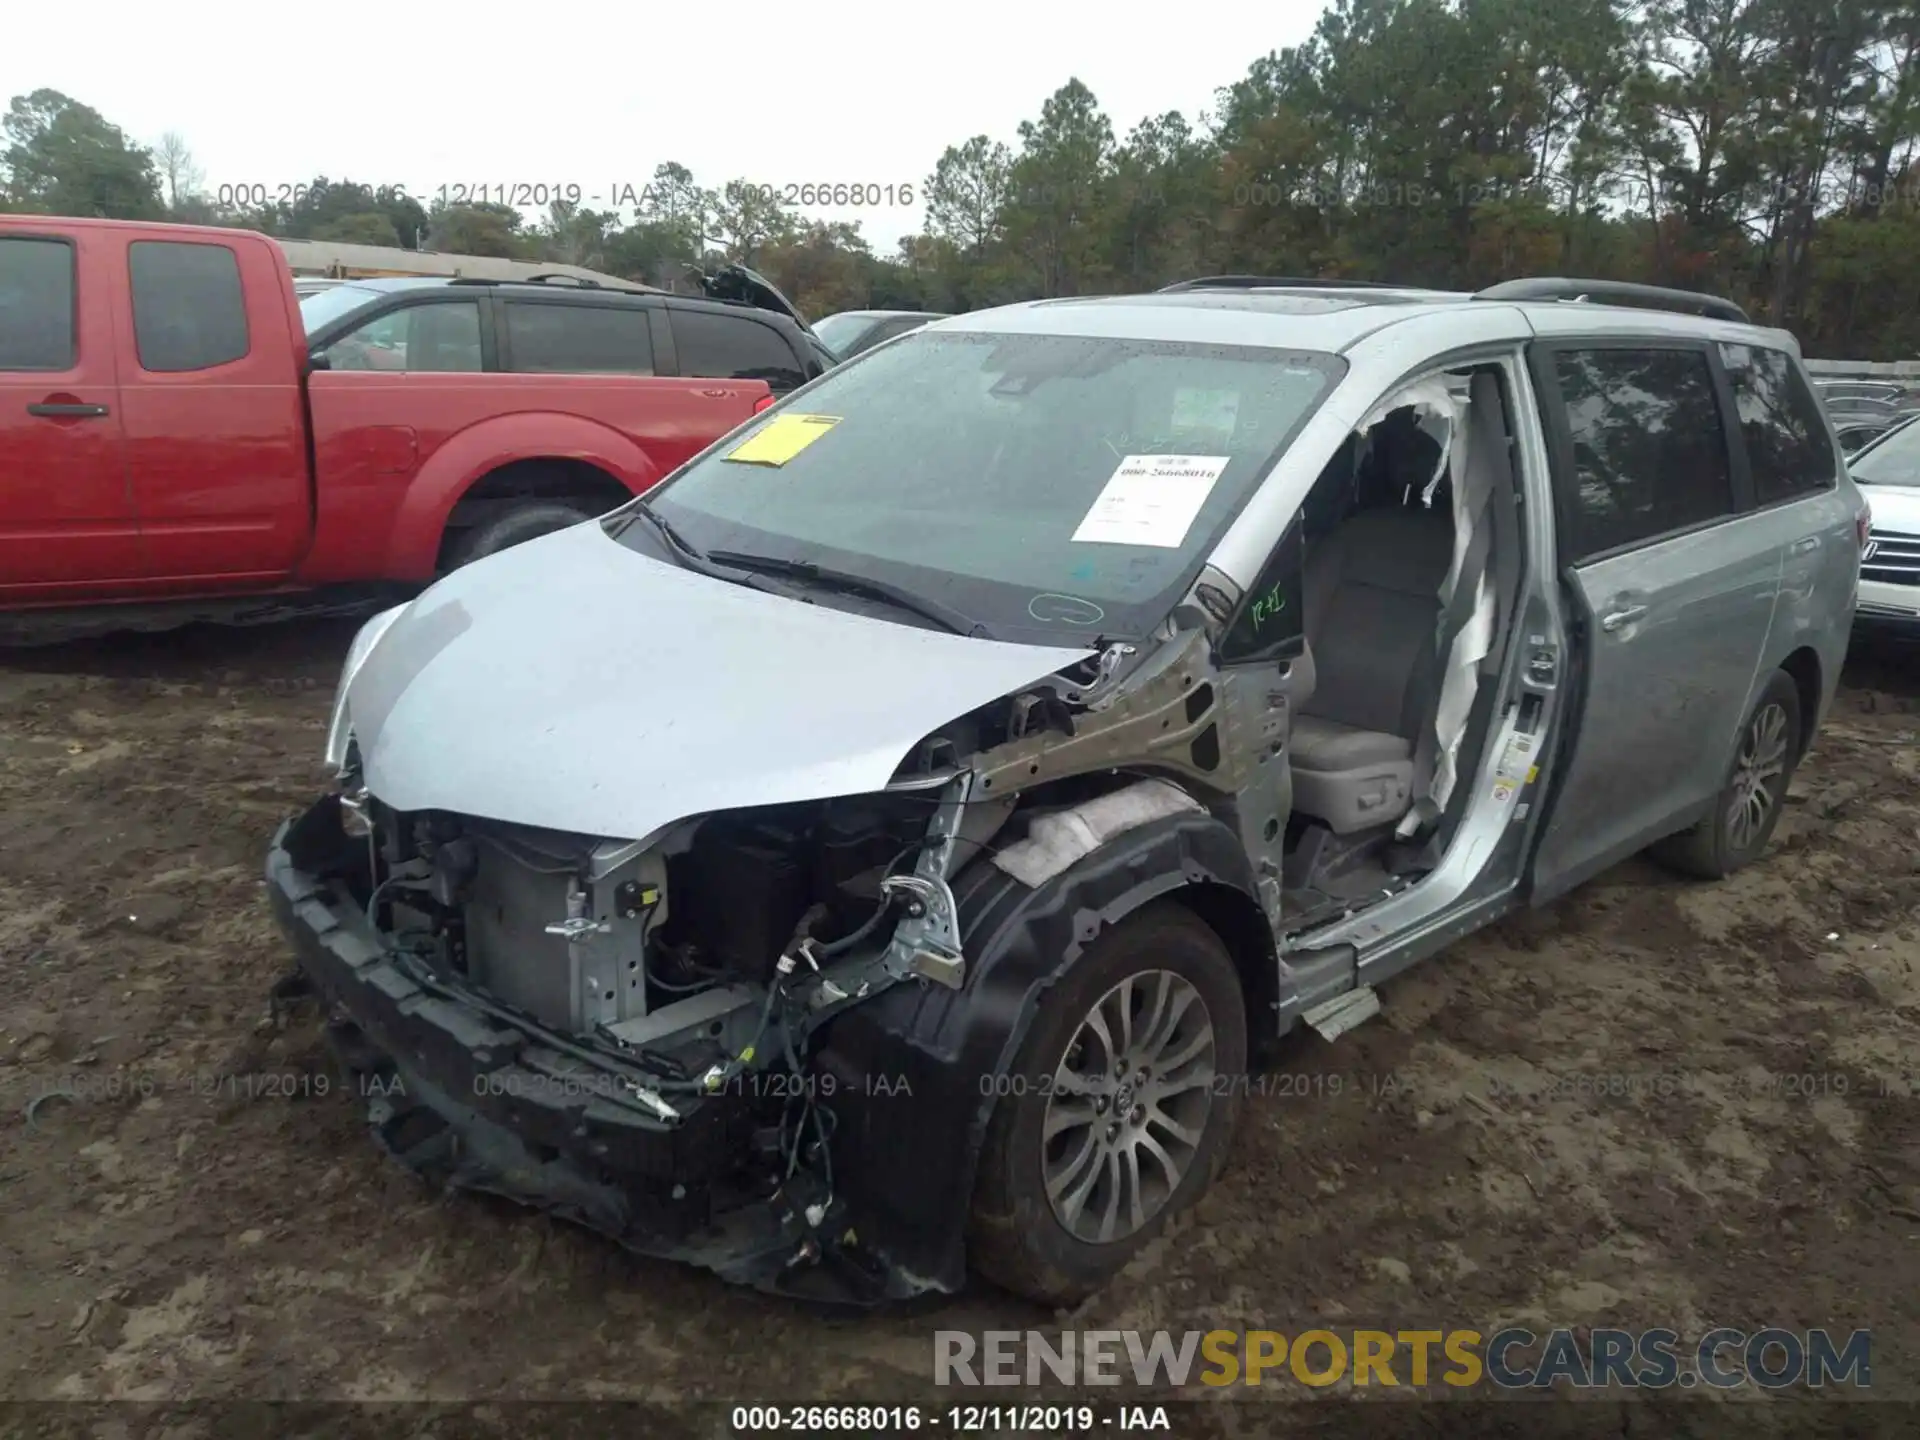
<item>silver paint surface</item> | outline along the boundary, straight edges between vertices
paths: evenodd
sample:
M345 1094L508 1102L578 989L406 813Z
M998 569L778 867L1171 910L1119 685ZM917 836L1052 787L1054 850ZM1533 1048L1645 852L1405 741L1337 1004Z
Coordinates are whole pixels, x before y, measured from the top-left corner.
M515 823L639 840L675 821L717 810L878 791L921 737L966 712L1087 656L1088 651L970 639L732 585L635 553L589 522L530 542L453 573L419 598L396 620L349 683L346 700L371 793L400 810L437 808Z

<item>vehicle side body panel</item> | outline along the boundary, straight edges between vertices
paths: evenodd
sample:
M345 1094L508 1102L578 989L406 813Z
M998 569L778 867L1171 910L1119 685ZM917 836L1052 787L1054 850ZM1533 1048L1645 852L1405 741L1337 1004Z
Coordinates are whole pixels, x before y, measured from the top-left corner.
M395 374L319 371L309 381L320 500L313 552L299 570L302 581L313 584L375 577L424 580L432 577L446 518L463 493L491 471L521 460L571 460L593 465L636 495L752 414L753 404L769 392L762 382L716 381L693 390L682 380L624 376L556 377L496 374Z
M1630 313L1596 326L1589 317L1535 311L1535 327L1550 332L1531 354L1553 452L1559 556L1572 613L1570 633L1577 693L1547 802L1550 809L1531 865L1530 899L1541 904L1651 843L1699 821L1723 790L1741 727L1772 673L1811 653L1812 702L1802 720L1804 745L1833 695L1844 655L1857 571L1856 494L1842 472L1827 490L1756 508L1751 468L1725 371L1712 340L1751 345L1754 333L1713 320L1694 325L1707 333L1692 341ZM1714 382L1732 492L1728 514L1586 559L1568 553L1575 477L1571 434L1552 377L1554 358L1563 348L1604 354L1608 349L1697 351L1707 358ZM1766 343L1797 358L1798 346L1785 332L1771 332Z
M1777 548L1754 549L1746 527L1736 522L1671 539L1569 571L1568 584L1581 615L1586 672L1583 707L1574 733L1572 762L1558 777L1551 819L1536 856L1536 899L1561 892L1690 821L1723 787L1729 749L1745 717L1768 644L1781 568Z
M160 235L114 230L110 262L118 275L126 274L134 246L154 240L227 248L237 260L248 331L248 353L228 364L176 373L148 371L134 342L122 345L121 390L131 486L140 521L148 576L161 587L197 588L207 582L275 583L287 577L305 551L312 517L298 354L302 335L285 265L277 246L252 234L196 231ZM136 338L132 292L126 284L113 285L117 330Z
M114 307L103 300L113 286L113 236L96 229L38 217L5 217L0 237L41 240L64 247L69 253L75 293L71 363L58 370L0 369L0 600L83 599L134 584L144 569L137 519L129 485L117 369L119 349Z

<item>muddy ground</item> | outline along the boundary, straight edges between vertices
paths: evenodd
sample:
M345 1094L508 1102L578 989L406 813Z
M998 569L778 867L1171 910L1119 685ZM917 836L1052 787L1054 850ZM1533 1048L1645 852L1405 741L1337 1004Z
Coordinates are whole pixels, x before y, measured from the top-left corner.
M315 1023L263 1029L266 990L286 966L258 878L271 827L315 792L329 695L351 626L315 623L253 632L196 631L0 656L0 1398L49 1400L602 1398L873 1401L928 1397L934 1328L1156 1329L1562 1325L1873 1327L1875 1393L1920 1396L1920 707L1920 653L1858 656L1767 860L1722 886L1687 884L1634 860L1550 909L1513 918L1387 987L1384 1017L1336 1044L1301 1043L1248 1108L1229 1175L1188 1222L1073 1318L1056 1319L983 1287L944 1304L873 1316L820 1315L654 1261L499 1203L434 1195L374 1150L346 1096L247 1095L220 1076L327 1074ZM1611 1433L1659 1433L1614 1418Z

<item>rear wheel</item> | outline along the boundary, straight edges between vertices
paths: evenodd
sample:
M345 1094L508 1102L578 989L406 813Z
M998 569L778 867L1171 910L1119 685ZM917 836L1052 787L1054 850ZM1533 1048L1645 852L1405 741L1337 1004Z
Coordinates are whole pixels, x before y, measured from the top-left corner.
M1218 935L1184 907L1164 901L1128 918L1099 938L1060 983L1046 994L995 1110L981 1159L969 1236L974 1267L1006 1289L1049 1304L1072 1304L1092 1293L1209 1187L1225 1162L1237 1112L1237 1082L1246 1065L1246 1021L1238 974Z
M572 502L552 501L531 501L514 507L469 530L452 548L447 569L454 569L531 539L592 519L596 513Z
M1706 879L1724 878L1762 854L1778 821L1801 750L1802 716L1797 688L1790 675L1774 672L1740 734L1728 779L1710 814L1693 828L1657 843L1652 852L1661 862L1682 873Z

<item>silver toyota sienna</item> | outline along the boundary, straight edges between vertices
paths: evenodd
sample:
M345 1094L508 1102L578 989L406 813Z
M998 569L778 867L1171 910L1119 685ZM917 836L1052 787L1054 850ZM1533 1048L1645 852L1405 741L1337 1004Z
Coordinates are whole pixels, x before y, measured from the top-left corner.
M278 993L318 995L385 1148L438 1182L502 1194L765 1290L865 1304L960 1287L969 1267L1028 1297L1067 1304L1091 1292L1203 1193L1224 1165L1247 1072L1289 1031L1333 1038L1377 1012L1380 982L1516 906L1542 904L1639 849L1710 880L1760 856L1837 682L1854 610L1867 517L1791 339L1710 296L1584 281L1520 280L1475 295L1226 276L1143 296L1035 302L943 320L879 346L789 396L620 510L465 567L362 629L346 660L326 749L337 787L274 837L266 877L298 965Z

